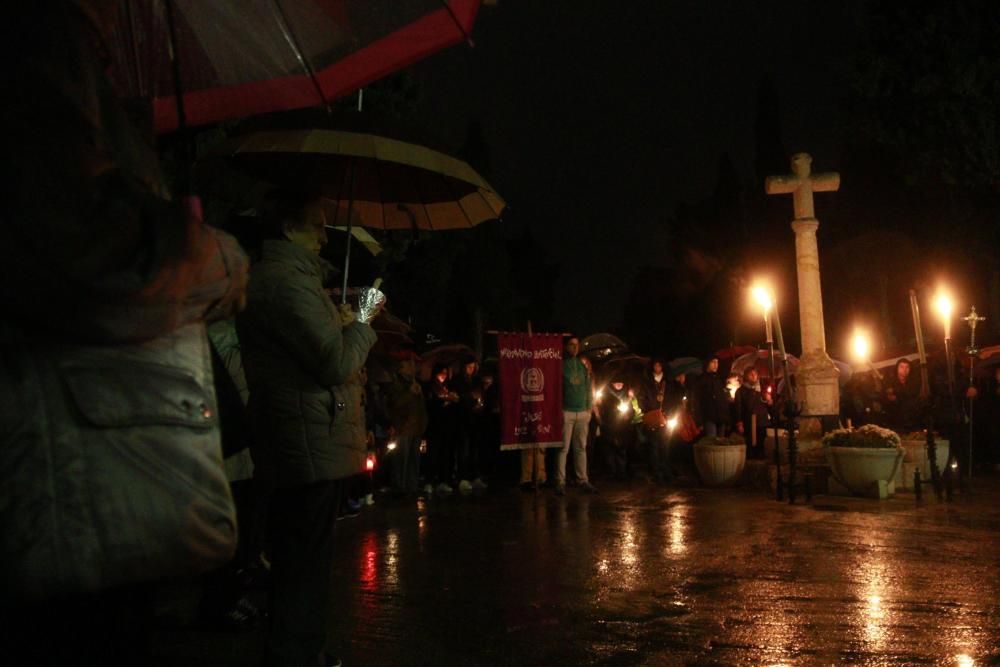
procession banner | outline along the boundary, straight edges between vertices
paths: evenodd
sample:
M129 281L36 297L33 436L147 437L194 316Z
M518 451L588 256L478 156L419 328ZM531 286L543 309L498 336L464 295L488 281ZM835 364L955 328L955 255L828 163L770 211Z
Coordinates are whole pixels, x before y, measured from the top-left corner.
M562 335L554 334L500 333L498 339L500 393L501 401L501 450L507 450L562 446L563 415L562 410Z

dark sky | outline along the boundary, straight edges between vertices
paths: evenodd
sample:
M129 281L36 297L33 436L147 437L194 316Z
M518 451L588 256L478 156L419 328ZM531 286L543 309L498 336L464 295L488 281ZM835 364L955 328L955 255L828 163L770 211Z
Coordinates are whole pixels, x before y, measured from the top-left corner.
M768 0L756 2L724 1L541 2L500 0L498 6L482 8L474 33L476 48L458 47L425 61L413 69L423 94L417 118L450 145L461 145L471 120L481 122L490 154L489 180L515 210L510 219L526 225L563 268L556 290L556 319L584 334L620 324L625 294L638 265L663 263L665 247L676 240L664 223L679 202L696 202L713 192L720 156L729 154L747 187L763 188L754 175L754 125L758 88L765 75L772 79L780 101L782 140L790 152L804 150L812 153L816 170L836 169L840 160L838 135L862 0L831 2ZM823 221L823 203L817 199L817 216Z

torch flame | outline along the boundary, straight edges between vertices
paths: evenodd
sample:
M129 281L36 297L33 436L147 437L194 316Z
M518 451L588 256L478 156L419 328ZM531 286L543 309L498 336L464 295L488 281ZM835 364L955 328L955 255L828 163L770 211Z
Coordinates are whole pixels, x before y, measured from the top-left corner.
M752 288L752 296L762 308L766 312L772 308L774 304L773 300L768 289L759 285Z

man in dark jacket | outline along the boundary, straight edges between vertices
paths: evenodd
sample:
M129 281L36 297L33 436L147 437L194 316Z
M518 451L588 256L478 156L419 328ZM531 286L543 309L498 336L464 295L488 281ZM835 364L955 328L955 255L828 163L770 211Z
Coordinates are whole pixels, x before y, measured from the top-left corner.
M884 382L884 404L889 427L901 432L913 431L920 427L920 384L915 375L911 374L911 365L908 359L902 358L897 361L893 372Z
M729 395L726 389L724 379L718 375L719 362L717 358L711 357L706 362L704 372L698 379L695 395L695 412L696 420L706 436L724 436L729 420Z
M643 421L639 427L641 436L648 444L648 457L651 473L655 481L662 483L669 482L673 476L670 461L670 434L667 427L668 412L670 408L670 382L665 373L663 362L658 359L653 359L651 371L644 376L643 381L637 394L638 402L643 414Z
M345 385L361 369L377 336L368 324L355 320L350 306L335 307L323 289L323 277L331 267L318 255L326 243L325 218L320 200L293 193L280 193L271 200L266 216L274 238L263 243L261 260L252 267L246 311L236 320L250 395L248 407L258 439L254 446L256 476L274 489L270 504L272 559L271 623L268 654L273 665L315 665L326 648L328 575L332 554L333 528L343 491L343 480L365 469L365 444L350 437L353 425L362 420L360 400Z

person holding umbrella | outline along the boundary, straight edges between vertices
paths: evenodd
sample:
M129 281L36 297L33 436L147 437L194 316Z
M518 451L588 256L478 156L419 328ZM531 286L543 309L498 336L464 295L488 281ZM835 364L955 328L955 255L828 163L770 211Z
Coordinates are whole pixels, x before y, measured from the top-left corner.
M328 576L333 550L333 528L347 479L366 469L365 439L353 437L359 424L364 424L360 390L351 391L348 384L362 368L377 337L369 324L385 299L373 287L363 292L357 315L347 303L335 307L323 289L323 278L332 268L318 255L327 242L322 201L308 193L277 191L268 203L265 216L272 238L263 242L261 259L252 267L246 311L236 319L250 395L248 408L257 438L254 444L255 474L271 491L269 525L271 536L272 580L268 658L275 665L316 664L326 649Z

